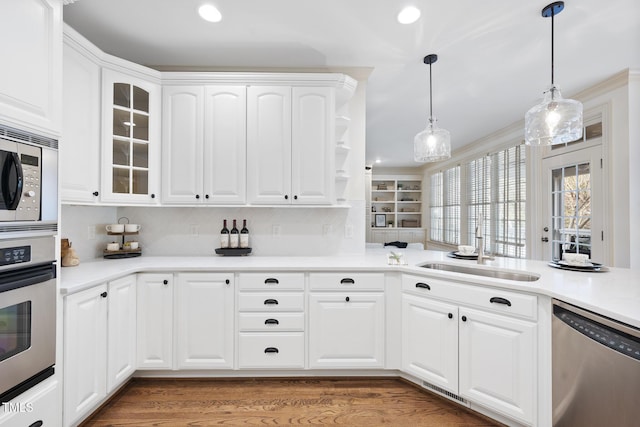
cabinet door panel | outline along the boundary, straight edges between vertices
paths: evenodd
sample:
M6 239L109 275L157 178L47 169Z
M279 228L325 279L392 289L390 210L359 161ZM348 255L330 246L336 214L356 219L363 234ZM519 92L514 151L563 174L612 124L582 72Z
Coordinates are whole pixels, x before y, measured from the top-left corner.
M291 204L291 88L278 86L270 87L250 86L247 91L247 169L248 179L247 186L249 203L257 204Z
M337 368L366 367L384 367L384 295L380 293L345 293L328 294L312 293L309 298L309 316L310 320L309 335L309 367L314 368L326 367Z
M162 274L138 274L137 281L137 364L139 369L172 368L173 339L173 280L172 275Z
M91 411L106 395L107 322L107 300L101 296L107 289L106 285L101 285L82 292L70 295L65 298L64 365L64 411L65 425L69 425Z
M135 371L136 363L136 275L131 275L108 283L108 340L107 345L108 349L107 370L107 392L111 392L126 380Z
M319 87L293 87L292 103L292 184L293 204L331 204L333 200L333 189L335 182L335 148L334 89Z
M247 107L246 94L246 86L208 86L206 90L205 101L204 190L206 202L211 203L244 203L246 199L246 114Z
M536 347L536 324L499 315L465 308L460 308L461 319L465 317L467 321L461 321L459 333L460 345L460 395L491 407L510 416L529 424L533 422L535 405L537 368Z
M203 199L196 199L196 195L202 196L203 192L202 185L203 158L201 154L203 147L203 106L204 88L196 86L182 86L176 87L168 86L163 89L163 125L162 136L163 166L162 170L163 190L163 202L195 203Z
M233 289L231 285L233 278L232 274L185 273L177 275L177 310L176 315L178 368L233 368Z
M458 306L443 303L423 298L404 295L402 311L402 347L403 369L408 372L430 383L441 387L453 393L458 393Z

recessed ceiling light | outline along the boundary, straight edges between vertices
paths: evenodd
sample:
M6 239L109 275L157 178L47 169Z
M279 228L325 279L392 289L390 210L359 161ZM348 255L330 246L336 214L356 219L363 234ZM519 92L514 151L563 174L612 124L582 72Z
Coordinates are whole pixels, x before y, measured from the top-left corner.
M400 11L397 17L398 22L402 24L411 24L415 22L420 18L421 14L420 10L413 6L407 6Z
M381 160L380 159L376 159L375 162L376 163L381 163Z
M206 4L201 6L198 10L200 17L205 20L211 22L220 22L222 18L220 11L214 6L209 4Z

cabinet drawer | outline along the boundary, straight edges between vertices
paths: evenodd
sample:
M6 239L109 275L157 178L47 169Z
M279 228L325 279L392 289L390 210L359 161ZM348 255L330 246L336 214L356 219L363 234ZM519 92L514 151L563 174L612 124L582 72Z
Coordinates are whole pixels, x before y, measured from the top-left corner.
M61 401L60 396L61 391L58 387L58 380L48 379L10 401L0 406L0 427L23 426L39 425L46 426L53 426L60 425L62 418L60 410ZM38 424L41 420L42 424Z
M304 336L302 332L294 332L284 333L241 333L239 337L239 368L304 368Z
M304 290L304 273L243 273L239 275L239 290Z
M409 275L403 275L402 284L404 291L447 300L464 305L472 306L496 312L533 320L537 320L537 296L525 294L502 289L470 285L439 279Z
M313 273L309 275L310 283L310 289L317 290L384 290L384 273L357 273L345 272L343 273Z
M246 311L277 312L284 311L304 311L304 293L296 293L262 292L260 293L240 293L239 298L239 311Z
M304 331L304 313L275 313L271 314L263 313L239 313L239 328L240 332L253 331Z

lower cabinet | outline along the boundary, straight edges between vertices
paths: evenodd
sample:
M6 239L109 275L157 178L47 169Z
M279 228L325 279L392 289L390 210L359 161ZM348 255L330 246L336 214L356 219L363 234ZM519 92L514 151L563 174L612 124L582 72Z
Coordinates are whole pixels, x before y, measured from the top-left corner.
M421 292L426 295L415 295L405 292L402 298L402 370L418 378L501 414L529 425L534 424L536 403L537 353L537 322L518 318L527 315L528 306L537 297L458 284L449 286L441 281L422 278L413 286L415 280L406 276L403 280L403 289ZM474 309L468 305L484 306L494 300L495 311ZM465 301L464 305L455 303L456 295ZM430 293L437 295L443 299L427 297ZM504 313L511 308L513 316Z
M137 340L137 369L172 369L173 363L173 274L142 273L137 276L137 314L136 318Z
M233 354L234 332L233 322L234 314L234 275L227 273L180 273L176 275L175 306L176 321L175 325L177 365L177 369L228 368L233 368Z
M65 297L64 310L64 404L63 409L64 425L72 425L96 408L110 392L125 381L134 371L136 332L135 326L136 298L135 287L136 283L135 274Z

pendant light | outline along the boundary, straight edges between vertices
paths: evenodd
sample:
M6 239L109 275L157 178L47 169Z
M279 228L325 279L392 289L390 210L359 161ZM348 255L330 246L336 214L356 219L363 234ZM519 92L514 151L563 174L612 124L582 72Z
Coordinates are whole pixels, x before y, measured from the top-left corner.
M541 103L531 108L525 115L525 144L535 146L561 144L581 139L583 131L583 106L579 101L562 98L559 88L554 84L554 17L564 9L564 1L559 1L550 4L542 9L542 16L546 18L551 17L551 84L549 88L544 94L544 98Z
M426 129L416 135L414 139L414 160L417 162L433 162L447 159L451 157L450 134L447 130L438 127L436 118L432 115L432 88L431 65L436 62L438 58L436 54L431 54L424 57L424 63L429 65L429 99L430 113Z

